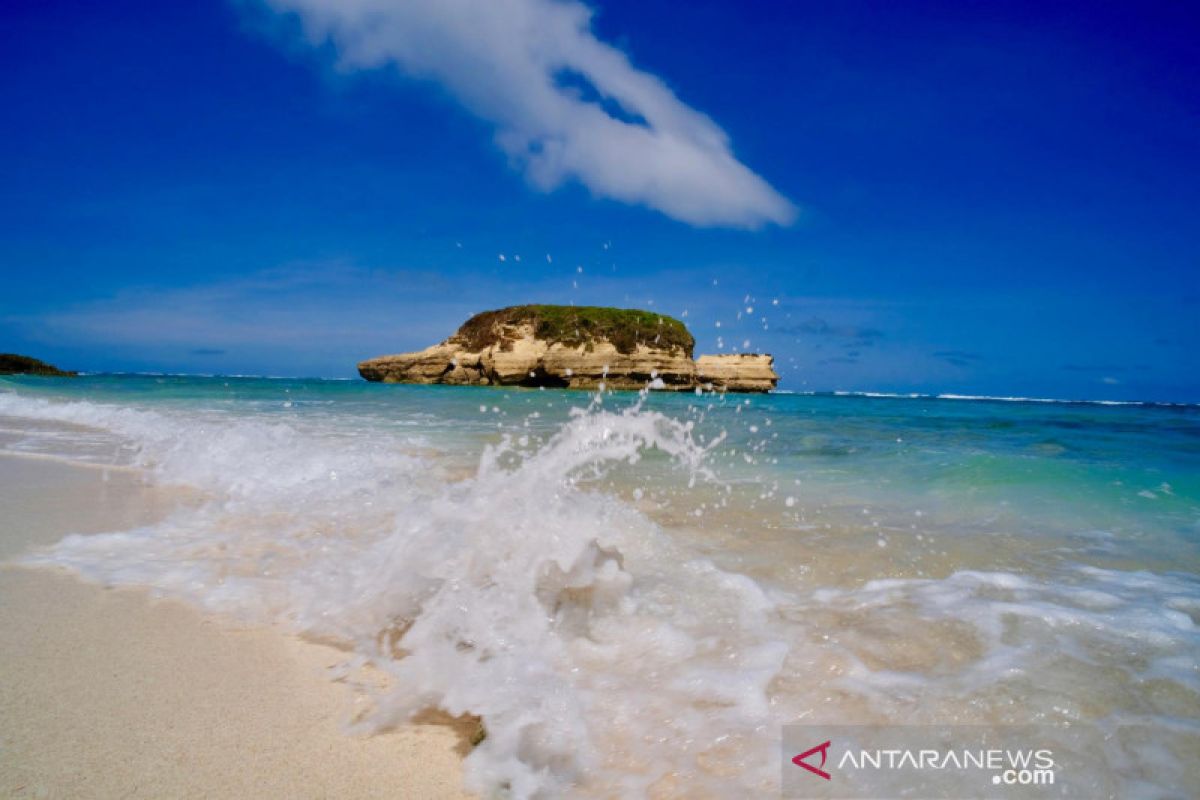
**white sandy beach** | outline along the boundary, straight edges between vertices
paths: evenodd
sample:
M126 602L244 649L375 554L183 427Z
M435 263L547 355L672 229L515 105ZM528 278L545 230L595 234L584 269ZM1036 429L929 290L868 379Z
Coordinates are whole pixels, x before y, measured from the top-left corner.
M461 797L461 764L472 725L440 719L369 737L349 735L344 729L352 710L364 702L350 686L330 680L327 668L346 659L346 653L274 630L247 629L173 601L155 600L143 591L105 588L80 582L67 574L4 564L0 578L0 796L84 798L151 797L409 797L438 798ZM64 535L124 528L160 517L178 498L145 484L137 472L76 467L46 459L0 457L0 558L7 562L29 548L51 544Z

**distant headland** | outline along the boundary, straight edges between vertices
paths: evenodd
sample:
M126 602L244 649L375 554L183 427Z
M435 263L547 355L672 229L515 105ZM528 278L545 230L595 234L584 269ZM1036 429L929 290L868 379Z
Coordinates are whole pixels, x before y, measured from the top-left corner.
M73 377L78 374L73 371L66 371L32 357L8 353L0 353L0 375L22 374L59 377Z
M668 316L642 310L584 306L524 305L483 312L469 318L449 339L420 351L374 358L358 363L359 373L365 380L392 383L512 386L593 389L602 385L614 389L692 390L698 387L715 391L742 392L767 392L778 384L772 356L755 354L693 356L694 338L682 322Z

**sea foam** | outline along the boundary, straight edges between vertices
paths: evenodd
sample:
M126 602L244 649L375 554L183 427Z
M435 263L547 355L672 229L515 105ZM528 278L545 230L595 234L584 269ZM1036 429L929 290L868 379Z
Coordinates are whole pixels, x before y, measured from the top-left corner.
M345 447L335 432L281 422L221 415L135 410L85 402L62 403L0 395L0 413L100 426L137 442L137 462L165 483L184 483L206 491L209 500L144 529L68 538L29 562L60 565L102 582L145 586L245 620L287 623L293 630L341 639L391 677L391 688L379 697L370 724L387 726L429 706L482 717L488 736L467 758L468 786L480 792L504 789L515 797L558 796L569 790L638 797L661 786L727 795L769 790L775 780L768 687L789 649L768 624L773 604L754 580L719 569L680 545L634 508L580 483L658 450L695 479L706 480L705 449L692 438L691 425L640 408L580 410L536 450L506 439L485 449L473 477L449 480L420 439L383 436Z
M68 538L26 561L65 567L100 583L147 586L213 611L345 642L356 654L347 667L370 662L390 677L361 726L380 730L428 707L481 717L489 735L466 759L469 788L516 797L758 796L778 792L780 725L793 722L960 722L1098 726L1109 735L1103 748L1072 754L1093 771L1124 765L1113 779L1126 796L1155 796L1187 782L1187 761L1177 756L1199 740L1200 584L1193 574L1123 570L1052 561L1027 573L971 568L963 556L928 578L895 577L838 583L840 542L854 527L797 526L785 552L815 565L802 576L758 541L723 541L755 553L754 580L698 545L715 532L666 523L606 484L654 462L686 486L726 496L714 466L722 435L635 403L615 411L595 401L561 421L527 429L511 415L523 406L500 395L480 412L471 469L444 451L446 426L320 410L286 414L212 402L138 407L31 397L0 392L0 416L88 426L114 437L122 463L138 466L160 483L192 486L201 497L150 527ZM782 529L763 501L724 512L752 516L750 529ZM868 515L854 514L870 535L866 552L844 551L853 560L882 559ZM777 515L804 511L779 497ZM1114 734L1121 726L1139 731L1133 738ZM956 531L938 529L942 543Z

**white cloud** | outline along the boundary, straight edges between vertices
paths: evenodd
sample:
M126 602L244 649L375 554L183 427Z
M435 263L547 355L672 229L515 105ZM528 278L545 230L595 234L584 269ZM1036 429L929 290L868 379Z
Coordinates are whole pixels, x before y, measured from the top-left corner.
M734 157L727 136L712 120L681 102L659 78L633 67L623 52L597 39L591 30L591 9L572 0L265 0L270 9L299 16L307 40L315 47L333 43L342 70L363 70L394 66L408 76L436 81L473 113L496 125L496 142L533 185L548 192L570 178L582 182L594 195L649 206L677 219L699 226L759 227L766 223L789 224L797 213L790 202ZM621 109L617 119L596 101Z
M361 357L421 347L445 337L472 309L452 291L453 283L427 271L367 269L336 262L292 265L213 282L174 287L152 286L127 289L115 295L30 315L0 317L0 331L7 326L29 342L114 353L128 360L157 364L168 369L207 367L272 374L346 374Z
M583 302L636 305L630 294L649 295L646 274L588 277L586 294L566 290L577 273L569 268L556 280L499 270L487 270L450 276L429 267L368 267L341 260L283 264L273 268L186 285L129 287L111 296L47 308L36 313L0 315L0 340L27 344L37 352L70 352L72 363L85 370L120 368L236 372L249 374L350 376L359 359L422 348L448 337L468 316L486 309L529 302ZM687 276L666 272L657 280L670 287L686 287ZM492 249L479 257L490 262Z

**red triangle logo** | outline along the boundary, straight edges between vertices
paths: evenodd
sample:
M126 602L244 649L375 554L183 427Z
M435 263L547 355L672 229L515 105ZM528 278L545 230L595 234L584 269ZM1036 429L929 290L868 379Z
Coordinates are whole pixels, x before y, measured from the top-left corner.
M831 775L823 770L827 759L827 750L831 745L831 741L827 741L796 756L791 760L794 764L805 769L826 780L831 780ZM809 764L804 760L817 753L819 751L821 756L819 767Z

